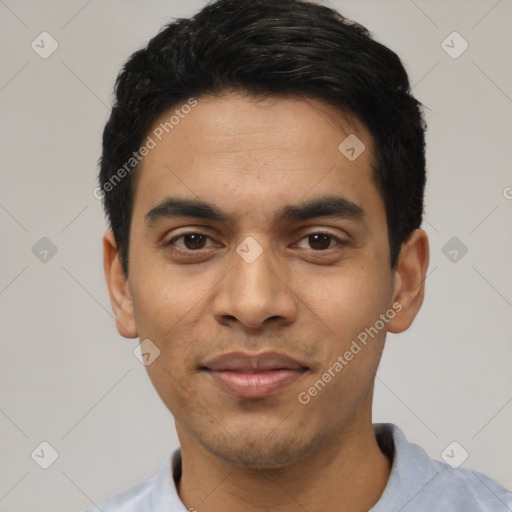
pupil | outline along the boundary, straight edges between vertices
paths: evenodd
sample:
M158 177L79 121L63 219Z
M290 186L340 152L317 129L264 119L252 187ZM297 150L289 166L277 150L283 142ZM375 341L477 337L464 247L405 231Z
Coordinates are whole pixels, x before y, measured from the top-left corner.
M185 235L184 240L185 246L189 249L195 249L202 248L204 245L205 238L203 235L197 234L189 234Z
M330 244L330 235L324 234L313 234L315 235L310 235L310 244L313 248L322 250L328 248Z

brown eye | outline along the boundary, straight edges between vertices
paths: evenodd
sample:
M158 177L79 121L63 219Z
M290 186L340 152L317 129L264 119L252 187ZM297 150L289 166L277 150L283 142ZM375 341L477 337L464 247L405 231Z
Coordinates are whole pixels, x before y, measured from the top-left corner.
M334 238L329 235L324 233L318 233L309 235L308 236L310 247L316 250L324 250L329 248L332 238Z
M202 235L198 234L188 234L183 237L184 241L184 245L185 245L187 249L200 249L204 247L206 241L206 237Z
M206 243L209 237L200 233L187 233L176 237L171 240L168 245L176 245L180 249L193 251L202 249L206 247ZM180 240L183 242L177 244L175 243Z

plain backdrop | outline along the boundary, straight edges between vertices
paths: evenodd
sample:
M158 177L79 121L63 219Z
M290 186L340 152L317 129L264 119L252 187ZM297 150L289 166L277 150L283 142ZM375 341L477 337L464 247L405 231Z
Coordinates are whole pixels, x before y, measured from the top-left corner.
M169 451L178 445L173 420L153 389L143 365L132 353L138 341L121 339L116 330L103 277L101 239L106 227L101 204L93 195L103 127L109 113L114 81L123 62L173 17L190 16L204 4L197 0L89 0L58 1L0 0L0 162L1 176L0 201L1 254L0 277L0 512L80 511L153 475ZM378 39L398 53L409 72L415 96L427 106L428 180L424 228L430 236L431 258L424 306L412 328L402 335L389 336L376 383L374 422L393 422L436 459L453 440L469 455L463 465L486 473L510 489L512 485L512 267L512 66L512 2L508 0L360 0L326 2L367 27ZM54 44L43 32L47 32L59 47L44 60L40 40L44 36L46 52ZM40 467L41 459L58 456L48 470ZM30 45L39 41L38 52Z

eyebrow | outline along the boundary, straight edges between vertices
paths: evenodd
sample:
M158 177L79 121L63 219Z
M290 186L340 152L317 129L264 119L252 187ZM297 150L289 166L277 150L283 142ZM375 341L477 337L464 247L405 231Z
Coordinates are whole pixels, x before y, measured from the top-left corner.
M277 223L305 221L321 217L344 219L361 219L365 214L364 210L358 205L341 196L328 195L294 205L286 205L277 212L275 219ZM200 200L175 197L166 197L163 201L146 213L145 220L147 225L151 226L164 219L183 218L195 218L226 223L231 219L228 215L214 205Z

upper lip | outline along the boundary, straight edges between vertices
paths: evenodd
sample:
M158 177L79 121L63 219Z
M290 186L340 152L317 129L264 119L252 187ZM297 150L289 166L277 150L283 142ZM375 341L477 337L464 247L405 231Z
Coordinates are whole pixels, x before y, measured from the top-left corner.
M250 354L242 352L229 352L213 358L201 366L202 369L207 369L213 371L234 371L247 372L266 371L282 369L299 370L307 369L307 367L290 357L284 354L276 352L265 352L257 354Z

